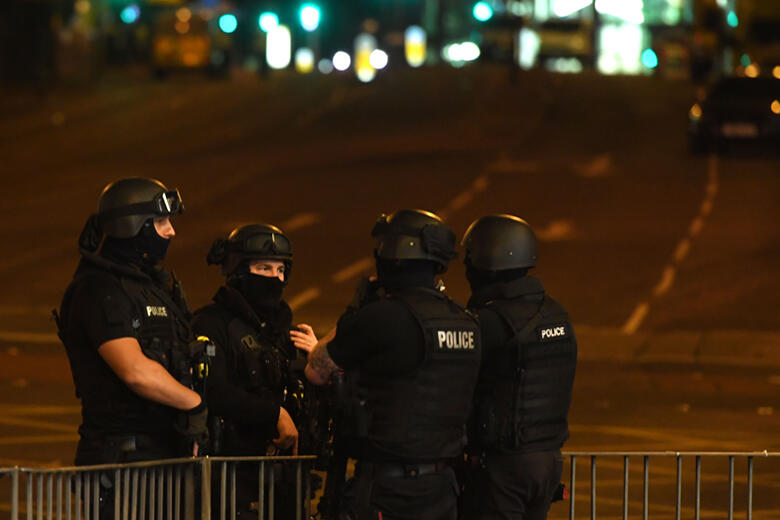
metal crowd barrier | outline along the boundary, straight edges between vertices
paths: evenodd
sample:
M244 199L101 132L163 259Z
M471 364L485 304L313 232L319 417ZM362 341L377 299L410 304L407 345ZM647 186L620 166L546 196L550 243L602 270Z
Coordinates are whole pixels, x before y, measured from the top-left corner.
M563 452L564 458L569 460L568 468L564 470L564 479L568 471L568 519L576 519L576 505L579 494L577 474L578 460L590 461L589 471L584 480L589 494L589 518L595 520L599 509L599 500L605 493L597 494L598 483L597 476L600 461L602 470L607 466L613 475L622 469L622 495L616 500L611 500L609 504L613 510L619 505L621 510L616 514L603 515L612 518L620 517L624 520L629 518L630 490L639 491L629 486L630 459L641 459L641 492L634 492L635 499L641 495L642 520L648 520L650 513L651 468L659 469L662 458L667 465L674 465L665 472L668 477L674 476L674 486L665 490L664 497L665 511L654 511L656 517L662 512L665 518L671 518L671 503L674 502L674 519L681 520L684 508L689 518L691 507L685 504L693 503L692 511L694 520L702 519L702 495L703 491L702 460L707 460L710 467L727 462L727 477L709 475L708 482L715 485L710 493L710 498L714 497L725 506L725 511L716 512L708 511L705 516L710 518L714 515L733 520L735 515L735 484L739 481L741 493L738 497L744 506L744 519L753 520L755 459L765 459L780 463L780 452L640 452L628 451L624 452ZM779 464L775 464L774 471L766 474L774 490L769 492L773 509L770 517L780 517L780 492L777 480ZM744 478L735 477L735 461L745 468ZM619 487L621 476L611 481L612 487ZM687 486L687 503L683 499L684 481ZM684 459L688 468L687 472L683 471ZM693 472L689 467L693 462Z
M256 466L258 473L257 508L258 520L274 520L274 504L276 477L282 468L295 474L295 520L309 518L311 490L310 469L314 456L290 457L218 457L188 458L132 463L38 469L14 467L0 469L0 499L11 520L171 520L210 520L212 516L212 499L216 500L219 520L236 520L236 466L240 464ZM220 483L216 496L212 492L212 473L215 469ZM7 477L9 486L4 483Z

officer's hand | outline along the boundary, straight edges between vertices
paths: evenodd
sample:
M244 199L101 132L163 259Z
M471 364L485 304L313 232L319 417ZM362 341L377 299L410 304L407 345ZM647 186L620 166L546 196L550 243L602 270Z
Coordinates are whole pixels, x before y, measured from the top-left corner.
M292 447L292 454L297 456L298 450L298 432L292 419L287 411L282 407L280 407L280 413L277 426L279 437L273 440L274 445L281 449L286 449Z
M179 411L174 426L177 432L181 435L188 441L194 443L196 450L198 445L204 446L209 438L208 434L207 421L208 414L205 402L201 401L199 405L189 410Z
M318 340L311 326L307 324L300 324L296 327L301 330L291 330L290 335L291 339L296 347L308 353L316 346Z

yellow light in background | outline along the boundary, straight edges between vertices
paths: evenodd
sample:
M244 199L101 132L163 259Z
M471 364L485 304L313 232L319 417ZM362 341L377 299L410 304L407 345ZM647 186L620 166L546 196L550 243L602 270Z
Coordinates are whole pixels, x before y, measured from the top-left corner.
M426 57L426 33L420 26L411 26L406 29L404 37L404 41L405 57L408 64L412 67L419 67L424 64Z
M773 68L773 76L776 78L780 79L780 65L778 65Z
M780 100L774 100L771 105L771 109L774 114L776 114L780 115Z
M759 68L755 63L751 63L750 65L746 67L744 72L746 76L750 78L754 78L758 77L759 73Z
M304 47L298 49L295 54L295 65L296 71L302 74L309 74L314 68L314 53L312 49Z
M700 119L702 115L702 111L700 105L697 103L690 108L689 115L693 120L698 120Z
M354 69L357 76L360 81L366 83L372 81L376 75L376 69L371 65L370 55L376 49L377 41L375 37L367 33L361 33L355 39L354 47L355 49L355 64Z
M175 27L176 31L180 34L186 34L189 30L190 28L189 23L180 21L176 21Z
M75 11L80 15L84 15L88 13L91 8L91 3L87 0L77 0L74 5Z
M188 22L191 18L192 15L191 10L185 7L181 7L183 8L179 8L176 12L176 17L179 21L184 23Z

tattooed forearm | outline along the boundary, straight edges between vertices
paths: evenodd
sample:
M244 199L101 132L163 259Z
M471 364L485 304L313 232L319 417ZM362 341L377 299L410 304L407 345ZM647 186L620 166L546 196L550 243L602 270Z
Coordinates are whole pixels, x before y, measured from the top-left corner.
M308 363L306 369L306 374L310 381L316 384L325 384L329 380L332 373L340 369L340 368L330 357L327 350L327 342L321 341L310 353L308 357Z

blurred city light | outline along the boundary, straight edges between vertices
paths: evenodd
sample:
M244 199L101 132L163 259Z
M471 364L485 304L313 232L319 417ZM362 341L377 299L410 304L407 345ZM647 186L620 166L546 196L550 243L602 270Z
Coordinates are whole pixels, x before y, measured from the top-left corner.
M581 73L583 69L582 63L577 58L573 57L567 58L563 57L553 58L545 60L545 68L553 72L560 73Z
M701 118L702 114L701 106L697 103L691 107L691 108L689 112L689 116L692 120L697 121Z
M299 13L300 22L303 29L308 32L313 32L319 27L321 16L321 10L316 4L308 3L302 6Z
M126 24L131 24L135 23L138 19L140 15L140 10L139 5L133 4L127 6L121 11L120 16L121 20Z
M757 64L753 63L750 64L750 65L746 67L744 72L746 76L750 78L755 78L759 76L760 70Z
M480 1L475 3L472 10L473 17L480 22L484 22L490 20L493 16L494 12L492 7L486 1Z
M552 9L554 14L558 17L563 18L567 17L593 4L593 0L556 0L553 5Z
M334 68L338 71L346 71L350 67L351 63L351 57L347 52L343 51L337 51L334 55L332 59L332 63Z
M740 58L740 64L744 67L748 67L751 63L751 59L749 55L747 54L743 54Z
M480 49L474 42L466 41L467 42L454 43L445 46L442 52L442 55L445 60L456 66L461 65L466 62L470 62L476 60L480 55Z
M427 49L426 51L427 38L425 30L418 26L411 26L406 29L404 36L404 42L405 58L410 67L421 67L425 62Z
M190 21L192 14L191 10L186 7L180 7L176 12L176 17L179 22L186 23Z
M738 27L739 23L738 15L733 11L732 11L728 13L727 18L727 23L730 27L734 28Z
M325 74L329 74L333 72L333 65L331 59L323 58L318 62L317 67L320 73Z
M260 14L258 18L258 25L261 30L266 33L270 32L271 30L279 25L279 19L277 14L269 11L267 11Z
M279 25L269 31L266 38L266 61L270 67L277 70L286 68L290 64L292 43L290 30L287 26Z
M604 74L636 74L641 72L642 66L640 59L642 51L642 43L643 35L641 26L630 24L605 24L602 28L599 38L600 53L597 62L597 69Z
M91 9L91 3L87 0L77 0L74 5L75 12L81 15L86 15Z
M374 68L378 70L384 69L387 65L389 60L388 55L386 52L380 49L376 49L371 52L369 57L369 61Z
M224 33L228 34L232 33L237 29L238 23L237 17L234 14L228 13L220 16L218 20L218 24L220 28Z
M595 8L600 14L612 16L633 24L640 24L644 22L643 5L643 0L596 0L595 4Z
M658 65L658 58L655 52L651 49L645 49L642 53L641 58L642 64L646 67L652 69L656 68Z
M778 65L773 68L773 73L772 73L775 78L780 79L780 65Z
M376 50L377 42L376 38L372 35L367 33L361 33L355 39L354 45L355 57L355 64L354 68L356 75L360 81L366 83L372 81L376 75L376 70L372 65L370 59L371 53Z
M295 67L298 72L302 74L307 74L313 71L314 67L315 59L313 50L306 47L301 47L295 53Z
M771 109L774 114L780 114L780 100L774 100L771 105Z
M177 21L174 26L176 31L180 34L186 34L190 29L190 24L187 22Z
M519 32L518 38L519 40L519 51L518 60L520 67L527 70L532 68L535 64L541 45L541 39L535 31L524 27Z

